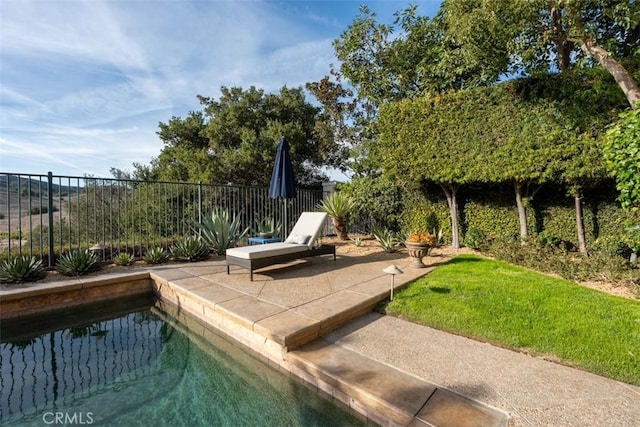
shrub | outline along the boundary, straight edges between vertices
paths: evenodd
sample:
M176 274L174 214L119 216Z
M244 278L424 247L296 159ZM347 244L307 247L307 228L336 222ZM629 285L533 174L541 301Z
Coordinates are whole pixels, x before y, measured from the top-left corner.
M382 228L378 228L373 230L372 235L373 233L374 237L380 244L385 251L389 253L392 253L396 251L400 242L394 233L387 229Z
M43 268L41 260L37 260L35 257L20 256L5 261L0 264L0 283L19 283L36 281L45 277L46 273Z
M216 254L221 255L225 254L227 249L235 246L248 232L249 228L242 229L240 223L240 217L235 217L230 222L230 216L228 211L220 209L214 209L211 213L205 216L202 223L198 222L195 223L196 227L195 231L200 233L202 239Z
M120 252L113 260L114 264L120 266L127 266L132 265L135 261L135 259L133 255L126 252Z
M466 234L464 241L464 245L469 248L476 250L480 250L486 247L487 239L485 233L481 230L475 227L470 227Z
M489 244L488 252L496 258L543 272L556 274L566 279L576 281L596 280L615 281L621 284L631 284L635 286L640 285L640 272L630 268L627 260L609 249L605 250L602 242L602 249L592 251L589 257L585 257L573 252L568 252L563 247L542 246L534 239L527 241L525 245L521 244L518 239L497 239Z
M179 261L196 262L208 258L209 254L209 248L208 244L196 237L188 237L177 242L171 249L174 258Z
M83 275L100 268L100 262L96 254L93 253L88 250L73 250L62 254L56 268L59 273L66 276Z
M33 215L44 214L48 213L48 207L46 206L35 206L37 207L32 207L30 210L30 214ZM54 206L52 210L52 212L54 212L58 211L58 208Z
M143 261L148 264L161 264L167 262L169 258L169 254L161 247L157 247L149 250L143 257Z

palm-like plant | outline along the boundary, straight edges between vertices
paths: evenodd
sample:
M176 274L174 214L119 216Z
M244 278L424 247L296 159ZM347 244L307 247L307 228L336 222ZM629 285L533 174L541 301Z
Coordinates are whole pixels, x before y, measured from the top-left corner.
M227 249L235 246L241 239L245 237L249 230L249 227L242 229L240 222L240 217L235 216L231 221L229 211L217 208L214 208L211 213L204 217L203 221L195 223L195 231L199 233L203 241L218 255L224 255Z
M350 197L344 193L339 192L335 192L318 204L318 209L323 212L326 212L332 219L334 227L339 234L341 240L348 240L347 228L346 225L347 218L350 213L356 206L355 201Z

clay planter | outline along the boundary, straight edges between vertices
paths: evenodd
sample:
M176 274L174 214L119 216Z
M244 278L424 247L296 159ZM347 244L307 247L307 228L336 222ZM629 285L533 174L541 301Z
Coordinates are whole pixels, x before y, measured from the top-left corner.
M422 268L427 266L422 262L422 258L428 255L432 247L428 244L416 242L405 241L405 246L411 258L411 267Z

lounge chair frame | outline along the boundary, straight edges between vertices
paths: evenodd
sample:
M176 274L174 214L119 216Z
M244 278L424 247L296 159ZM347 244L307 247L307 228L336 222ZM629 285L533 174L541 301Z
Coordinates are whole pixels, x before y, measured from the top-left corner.
M333 255L333 260L336 261L336 248L332 245L323 245L310 248L304 251L289 253L254 259L250 259L240 258L228 255L226 256L227 274L230 274L230 265L237 265L249 270L250 276L250 281L253 281L253 274L254 270L273 265L283 263L294 260L321 255Z

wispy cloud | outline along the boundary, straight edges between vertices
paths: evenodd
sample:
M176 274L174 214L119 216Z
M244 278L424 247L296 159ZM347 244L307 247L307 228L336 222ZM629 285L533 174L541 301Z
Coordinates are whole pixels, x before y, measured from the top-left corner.
M331 41L342 32L339 22L351 22L358 2L316 1L175 1L55 0L0 0L0 170L37 173L52 170L58 174L90 174L106 177L110 167L129 169L132 162L147 163L161 152L162 144L156 134L159 122L200 109L196 95L217 97L221 86L256 86L268 91L276 91L284 85L296 87L325 76L334 60Z

